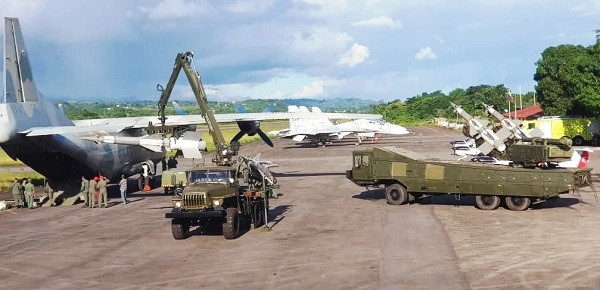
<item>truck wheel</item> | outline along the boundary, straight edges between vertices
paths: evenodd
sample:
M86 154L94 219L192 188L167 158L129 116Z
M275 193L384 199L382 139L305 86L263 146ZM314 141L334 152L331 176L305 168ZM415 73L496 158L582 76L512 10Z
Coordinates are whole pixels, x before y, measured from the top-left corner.
M180 220L173 219L172 222L171 226L173 238L177 240L186 239L189 235L189 230L190 226L188 222Z
M583 137L579 136L577 136L572 139L573 143L573 145L579 146L583 145L584 140Z
M237 208L226 208L226 215L225 220L222 225L222 229L225 239L234 239L239 236L240 228L240 222L238 213Z
M395 205L400 205L405 204L408 200L408 194L406 188L399 184L392 184L388 186L386 186L386 190L385 195L388 204Z
M254 228L257 228L263 225L264 223L264 213L263 202L259 202L261 203L255 203L253 207L253 212Z
M510 210L517 211L523 211L527 209L528 209L531 204L531 199L527 197L506 197L505 200L507 206Z
M500 204L500 200L501 201L499 197L494 195L477 195L476 198L476 204L479 209L486 210L494 210L498 208Z

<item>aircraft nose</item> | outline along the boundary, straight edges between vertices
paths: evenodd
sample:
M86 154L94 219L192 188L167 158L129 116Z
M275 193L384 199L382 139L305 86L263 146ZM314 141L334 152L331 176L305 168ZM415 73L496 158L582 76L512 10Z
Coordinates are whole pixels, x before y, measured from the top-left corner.
M13 137L16 135L16 126L15 122L11 122L5 104L1 104L3 105L0 105L0 144L8 141Z
M410 132L405 128L401 126L395 125L394 125L392 129L393 134L407 134Z

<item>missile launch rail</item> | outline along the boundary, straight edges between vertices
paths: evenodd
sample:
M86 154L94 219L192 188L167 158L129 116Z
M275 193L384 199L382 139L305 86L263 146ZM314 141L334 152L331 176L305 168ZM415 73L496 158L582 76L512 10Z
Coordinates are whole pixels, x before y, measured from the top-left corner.
M521 168L498 165L453 161L444 161L426 158L420 154L398 147L391 146L381 147L376 146L372 149L354 151L352 169L346 172L346 177L359 186L385 186L385 194L388 204L400 205L425 196L451 194L475 196L476 206L484 210L492 210L498 208L503 198L508 209L518 211L526 210L532 202L543 201L591 185L591 169L557 169Z

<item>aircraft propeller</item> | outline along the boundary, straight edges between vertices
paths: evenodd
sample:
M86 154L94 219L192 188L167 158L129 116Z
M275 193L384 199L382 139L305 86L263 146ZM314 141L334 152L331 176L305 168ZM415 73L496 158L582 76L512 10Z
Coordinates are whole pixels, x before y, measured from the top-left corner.
M271 147L274 147L274 145L270 139L260 128L260 121L238 121L237 124L240 129L240 131L235 135L231 141L231 143L236 142L240 139L246 134L249 136L253 136L257 133L265 143Z

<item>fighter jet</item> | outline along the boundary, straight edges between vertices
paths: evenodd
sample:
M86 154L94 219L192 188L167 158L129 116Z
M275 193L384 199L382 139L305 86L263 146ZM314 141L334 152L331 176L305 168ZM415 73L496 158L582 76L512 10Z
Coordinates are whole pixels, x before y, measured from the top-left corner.
M184 136L177 138L158 138L149 131L149 124L160 124L157 116L149 117L119 118L72 121L67 118L62 111L45 99L37 89L35 84L28 54L24 41L18 18L5 18L4 51L4 91L0 101L0 145L11 158L18 159L47 178L55 189L66 189L70 186L76 186L81 176L89 177L100 174L114 181L118 180L121 175L129 176L139 173L153 176L156 163L163 158L167 149L179 149L195 156L204 149L205 144L201 137L201 132L186 132ZM228 122L287 119L292 116L287 113L249 113L245 114L220 114L215 116L218 122ZM168 117L165 125L169 127L184 127L205 123L202 115L178 115ZM378 115L332 114L342 118L378 118ZM89 141L90 137L101 138L100 142Z
M335 124L317 107L312 107L312 114L308 118L297 117L289 119L290 124L290 128L285 130L270 132L284 138L291 138L297 142L307 141L314 142L319 146L323 146L333 140L339 140L349 135L354 135L357 139L357 143L361 143L365 138L377 138L380 134L399 135L411 133L403 127L398 125L391 124L380 119L358 119L339 124ZM288 106L288 112L311 113L306 106Z

